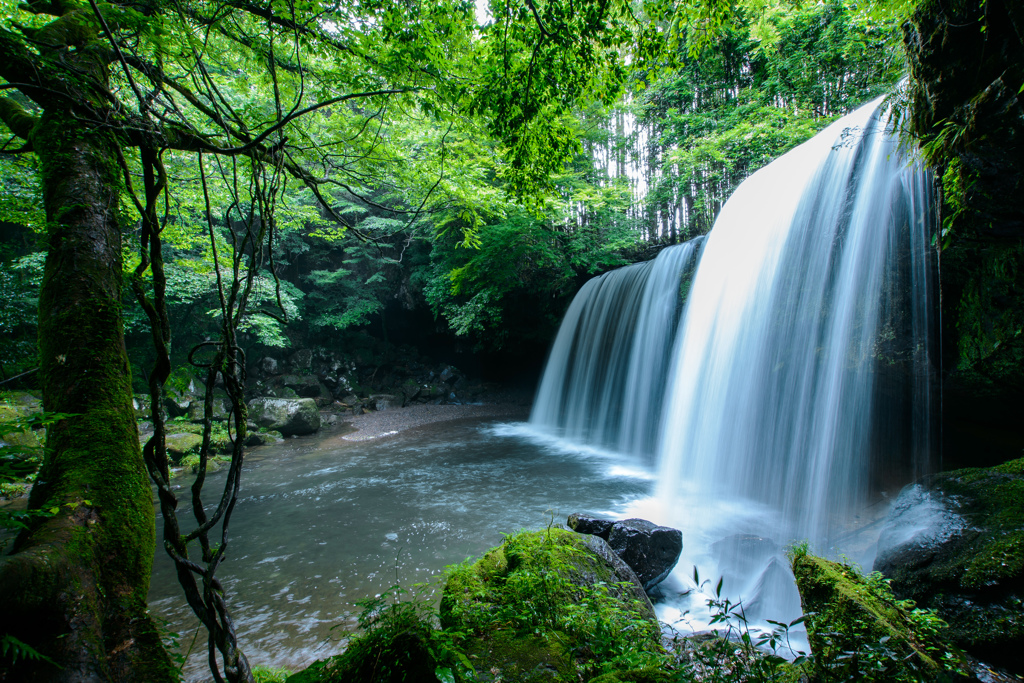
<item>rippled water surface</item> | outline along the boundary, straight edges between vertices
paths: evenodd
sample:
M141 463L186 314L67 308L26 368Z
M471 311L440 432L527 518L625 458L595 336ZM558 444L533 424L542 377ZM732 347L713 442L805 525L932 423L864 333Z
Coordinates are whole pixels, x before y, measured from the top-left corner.
M372 442L347 442L336 432L296 439L254 450L248 457L239 500L232 522L229 558L221 569L243 649L252 663L297 668L342 650L344 637L353 630L360 608L353 604L396 584L407 586L429 580L446 566L477 555L500 542L503 534L522 528L543 528L551 519L562 524L570 512L620 514L651 491L650 475L610 455L564 448L561 444L533 439L522 425L466 420L425 426ZM187 649L197 626L183 598L170 560L158 549L149 601L156 615L168 621ZM188 680L205 681L205 634L201 632L188 668ZM214 478L208 485L211 499L223 479ZM182 495L191 479L181 477Z

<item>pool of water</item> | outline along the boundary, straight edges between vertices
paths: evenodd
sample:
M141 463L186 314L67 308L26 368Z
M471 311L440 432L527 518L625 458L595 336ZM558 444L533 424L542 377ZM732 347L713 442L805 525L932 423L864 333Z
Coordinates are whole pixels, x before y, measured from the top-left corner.
M445 566L475 557L501 542L503 534L563 522L572 511L621 516L652 492L651 474L616 456L532 437L525 425L465 420L429 425L370 442L347 442L336 432L295 439L257 449L248 456L238 503L232 520L229 556L219 573L225 585L241 645L252 663L297 669L342 650L361 610L356 604L397 584L406 587L438 579ZM188 648L198 624L184 601L171 562L158 547L150 593L151 609ZM186 681L208 681L205 658L205 632L200 633L186 671ZM211 503L223 479L213 476L207 486ZM181 495L187 493L190 478L180 477Z

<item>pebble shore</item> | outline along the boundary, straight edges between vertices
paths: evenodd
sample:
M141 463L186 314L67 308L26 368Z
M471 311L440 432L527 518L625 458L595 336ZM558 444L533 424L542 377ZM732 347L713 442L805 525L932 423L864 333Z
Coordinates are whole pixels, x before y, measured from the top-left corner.
M518 402L452 405L418 405L371 412L356 416L345 416L341 422L345 426L354 430L340 437L347 441L366 441L391 436L406 430L428 424L471 418L479 419L483 418L515 420L526 420L529 416L529 406L527 402Z

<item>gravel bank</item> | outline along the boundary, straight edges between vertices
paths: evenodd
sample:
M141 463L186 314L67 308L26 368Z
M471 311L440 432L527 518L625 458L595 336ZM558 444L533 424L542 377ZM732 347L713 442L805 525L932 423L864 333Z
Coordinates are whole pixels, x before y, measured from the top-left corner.
M529 405L516 402L474 405L432 405L426 404L366 413L358 416L346 416L340 423L354 430L339 437L347 441L366 441L394 435L408 429L428 424L468 418L488 418L514 420L526 420L529 416Z

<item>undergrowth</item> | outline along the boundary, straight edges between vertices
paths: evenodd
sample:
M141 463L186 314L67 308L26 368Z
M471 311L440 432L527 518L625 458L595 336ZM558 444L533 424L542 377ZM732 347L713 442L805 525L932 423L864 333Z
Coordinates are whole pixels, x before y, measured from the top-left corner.
M768 628L754 628L741 604L725 596L721 579L715 585L694 573L695 589L706 596L713 632L684 635L656 621L645 602L636 599L635 586L608 580L597 572L596 556L586 550L579 535L550 528L545 531L513 534L478 560L448 567L440 605L436 607L434 586L420 585L409 591L396 586L361 604L360 633L351 639L345 652L291 677L288 683L371 683L426 682L579 683L821 683L865 681L941 681L946 674L961 673L940 638L944 625L934 613L894 599L887 583L878 573L859 578L875 599L890 601L911 621L913 642L922 644L943 667L940 671L902 667L897 679L891 664L904 655L886 638L872 639L866 630L842 633L816 632L826 645L814 653L801 652L793 643L792 632L805 626L811 628L819 615L809 614L787 622L768 620Z

